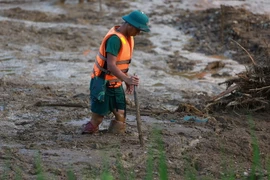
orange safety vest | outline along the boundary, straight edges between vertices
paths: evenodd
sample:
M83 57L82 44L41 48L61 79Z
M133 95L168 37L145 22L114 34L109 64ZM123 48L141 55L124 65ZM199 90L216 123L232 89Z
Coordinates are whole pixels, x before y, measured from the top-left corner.
M116 26L112 28L111 28L104 38L101 44L99 49L99 53L96 56L96 58L91 78L93 78L97 76L100 76L103 71L105 74L105 80L109 81L110 84L109 87L113 87L115 88L121 86L122 82L122 81L112 74L111 72L104 68L105 62L107 61L106 52L106 47L105 47L107 39L113 35L117 35L120 38L121 42L121 47L117 56L116 66L124 73L127 73L129 68L129 64L130 64L134 46L134 41L133 36L129 37L128 39L123 35L115 30L120 26Z

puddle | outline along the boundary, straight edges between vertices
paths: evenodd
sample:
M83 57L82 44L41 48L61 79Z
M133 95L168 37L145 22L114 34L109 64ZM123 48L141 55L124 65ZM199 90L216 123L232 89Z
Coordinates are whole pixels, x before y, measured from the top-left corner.
M10 143L6 144L0 141L0 149L5 148L3 147L14 148L21 148L25 146L21 144L12 144Z
M6 59L5 61L1 61L1 58L0 61L0 78L2 78L6 75L14 75L19 76L25 73L26 70L27 72L27 69L31 69L31 67L28 62L17 59L13 57L10 59Z
M141 116L142 126L143 128L146 125L158 128L167 130L171 132L176 132L184 134L186 134L188 138L196 138L200 136L201 136L202 132L210 132L213 130L199 126L194 125L190 127L177 123L173 120L165 119L167 120L159 120L152 117L146 116ZM73 120L67 123L69 125L80 127L89 121L89 118L86 118L78 120ZM126 119L127 127L130 126L136 127L137 125L136 116L131 115L127 115L127 121ZM109 126L111 120L105 118L99 127L99 130L106 130L110 127ZM71 137L64 136L62 139L66 140ZM199 124L204 122L197 122ZM196 127L196 128L193 127L197 126Z
M4 111L5 109L5 105L4 104L0 104L0 111Z
M0 62L7 61L8 61L14 58L13 56L1 56L0 54Z
M24 24L27 27L31 27L33 26L37 28L42 28L47 29L51 28L64 29L69 27L72 28L89 28L89 30L91 26L81 25L77 24L63 23L59 22L55 23L40 22L36 22L25 20L14 19L1 16L0 17L0 21L8 21L20 23Z
M143 123L150 124L167 124L172 123L171 121L167 120L160 120L147 116L141 116L141 120ZM89 120L89 118L82 118L84 119L74 120L73 120L67 123L73 126L81 127L82 125L87 123ZM126 122L130 125L137 125L136 116L131 115L127 115L127 117ZM100 123L99 129L102 130L108 129L111 119L107 119L105 118L101 124Z
M64 14L65 12L61 6L57 6L52 2L45 2L39 1L41 2L30 0L26 0L22 1L16 0L9 0L10 3L9 4L5 3L3 3L2 4L3 0L0 0L1 5L0 8L1 9L9 9L18 7L18 3L21 9L35 11L47 12L54 13L60 13ZM4 1L4 2L8 2L5 0ZM32 4L29 4L30 3Z

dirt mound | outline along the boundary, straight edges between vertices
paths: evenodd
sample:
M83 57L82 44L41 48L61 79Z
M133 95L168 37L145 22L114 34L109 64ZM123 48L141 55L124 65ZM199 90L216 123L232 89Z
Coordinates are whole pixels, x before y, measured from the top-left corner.
M176 23L182 31L193 36L192 40L190 42L185 48L191 51L196 51L212 55L218 54L226 56L244 64L251 62L246 52L235 43L230 40L233 39L245 48L254 58L257 62L263 63L269 59L270 45L269 47L270 38L269 34L270 28L270 21L268 16L254 14L244 9L239 9L228 6L222 6L218 9L209 9L204 11L192 12L187 12L179 14L179 22Z

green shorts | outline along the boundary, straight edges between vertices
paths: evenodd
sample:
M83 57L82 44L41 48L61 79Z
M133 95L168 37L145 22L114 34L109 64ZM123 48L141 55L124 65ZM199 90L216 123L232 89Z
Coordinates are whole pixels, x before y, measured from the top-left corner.
M117 110L124 110L126 109L125 94L125 93L122 86L121 86L117 88L106 88L104 100L103 102L98 100L97 98L92 95L91 90L91 86L92 82L91 80L90 87L90 101L91 111L97 114L105 116L111 113L114 109ZM93 92L93 89L92 90Z

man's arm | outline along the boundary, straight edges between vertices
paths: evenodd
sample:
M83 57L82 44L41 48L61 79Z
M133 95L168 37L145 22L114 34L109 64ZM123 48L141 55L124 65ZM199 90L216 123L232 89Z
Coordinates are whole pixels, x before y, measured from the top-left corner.
M131 76L131 77L128 76L124 73L116 66L117 58L117 57L109 53L107 53L107 69L115 76L119 79L122 80L129 85L136 85L136 87L139 83L139 78L135 76Z

